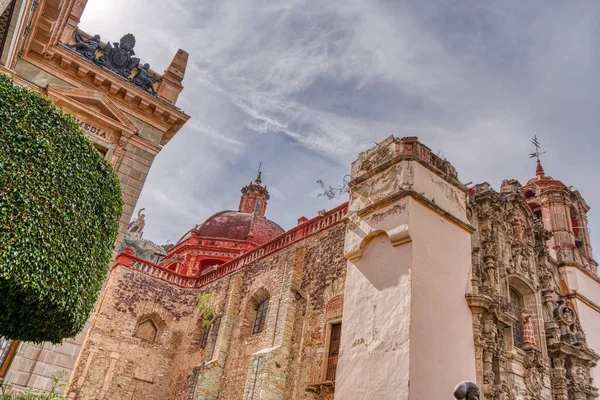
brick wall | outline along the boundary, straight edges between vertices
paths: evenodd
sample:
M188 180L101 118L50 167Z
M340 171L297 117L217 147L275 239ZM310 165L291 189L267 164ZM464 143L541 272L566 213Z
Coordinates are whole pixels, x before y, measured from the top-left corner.
M346 263L342 253L344 225L339 224L247 265L237 272L197 289L180 288L124 266L115 267L107 284L105 294L74 373L69 399L146 399L150 400L201 399L257 399L281 398L302 399L331 398L326 391L317 396L306 391L307 387L321 383L327 319L340 318ZM214 320L206 347L201 349L201 340L204 329L197 304L197 296L204 293L214 293L211 301L218 324ZM269 306L265 328L260 334L252 335L256 293L269 294ZM154 343L135 337L136 326L150 316L158 326L158 339Z

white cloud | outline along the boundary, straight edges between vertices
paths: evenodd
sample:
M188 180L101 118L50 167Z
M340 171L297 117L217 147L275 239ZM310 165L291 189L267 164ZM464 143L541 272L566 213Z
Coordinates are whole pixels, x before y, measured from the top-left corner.
M315 196L318 178L333 186L343 178L357 154L388 135L417 136L435 151L442 151L465 180L488 181L497 186L503 178L529 179L535 167L527 157L530 136L537 134L549 151L544 165L547 172L580 189L592 207L600 208L600 191L589 177L597 177L596 152L600 146L597 135L600 81L594 68L600 61L597 39L600 6L593 3L547 5L544 1L485 3L475 1L451 2L428 0L397 2L374 0L285 1L239 0L201 1L194 0L160 1L89 0L82 22L82 29L115 39L130 31L137 36L136 53L159 71L166 67L179 46L191 54L179 105L193 117L157 158L138 205L147 207L148 234L159 241L185 231L219 209L237 207L239 188L253 178L259 160L265 165L264 182L273 188L268 214L289 229L300 215L337 205ZM600 237L600 223L594 218L589 219L594 236Z

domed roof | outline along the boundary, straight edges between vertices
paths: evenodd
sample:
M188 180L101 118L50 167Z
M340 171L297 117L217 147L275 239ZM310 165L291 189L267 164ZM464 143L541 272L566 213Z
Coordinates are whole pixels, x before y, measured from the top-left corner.
M551 176L546 176L544 170L540 162L538 159L536 170L536 177L529 180L524 187L535 185L541 188L552 187L557 187L562 188L567 187L561 181L553 179Z
M284 229L274 222L255 213L246 213L230 210L226 210L215 214L194 229L199 237L221 239L226 239L244 241L248 241L260 245L284 233ZM190 237L191 230L179 240L180 242Z

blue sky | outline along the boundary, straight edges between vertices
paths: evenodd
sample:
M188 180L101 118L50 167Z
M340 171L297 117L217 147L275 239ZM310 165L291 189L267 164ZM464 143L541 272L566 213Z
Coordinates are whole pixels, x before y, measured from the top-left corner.
M300 216L311 217L344 201L317 198L319 178L332 185L340 185L356 155L389 135L414 136L455 164L462 182L488 182L498 189L502 180L511 177L523 183L535 175L535 161L528 158L531 137L536 134L547 152L542 158L546 173L579 190L592 208L589 219L593 242L600 246L600 193L599 178L600 76L600 1L431 1L329 0L324 2L300 0L170 0L89 0L80 25L84 31L115 41L129 31L137 37L136 54L158 71L163 71L179 47L191 53L179 106L193 117L156 158L137 206L146 208L145 237L157 242L176 241L184 232L221 209L237 209L241 187L253 179L262 160L263 181L272 193L266 215L289 230Z

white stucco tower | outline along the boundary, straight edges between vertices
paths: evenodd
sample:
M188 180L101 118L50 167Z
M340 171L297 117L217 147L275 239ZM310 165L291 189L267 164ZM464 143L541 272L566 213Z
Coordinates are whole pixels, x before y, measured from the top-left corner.
M463 380L475 380L475 360L471 312L465 300L465 293L470 284L471 250L471 229L466 216L466 187L458 181L456 172L450 163L436 156L414 137L398 139L391 136L376 146L361 154L352 166L347 230L344 249L348 262L340 358L337 373L335 400L447 398L457 383Z

